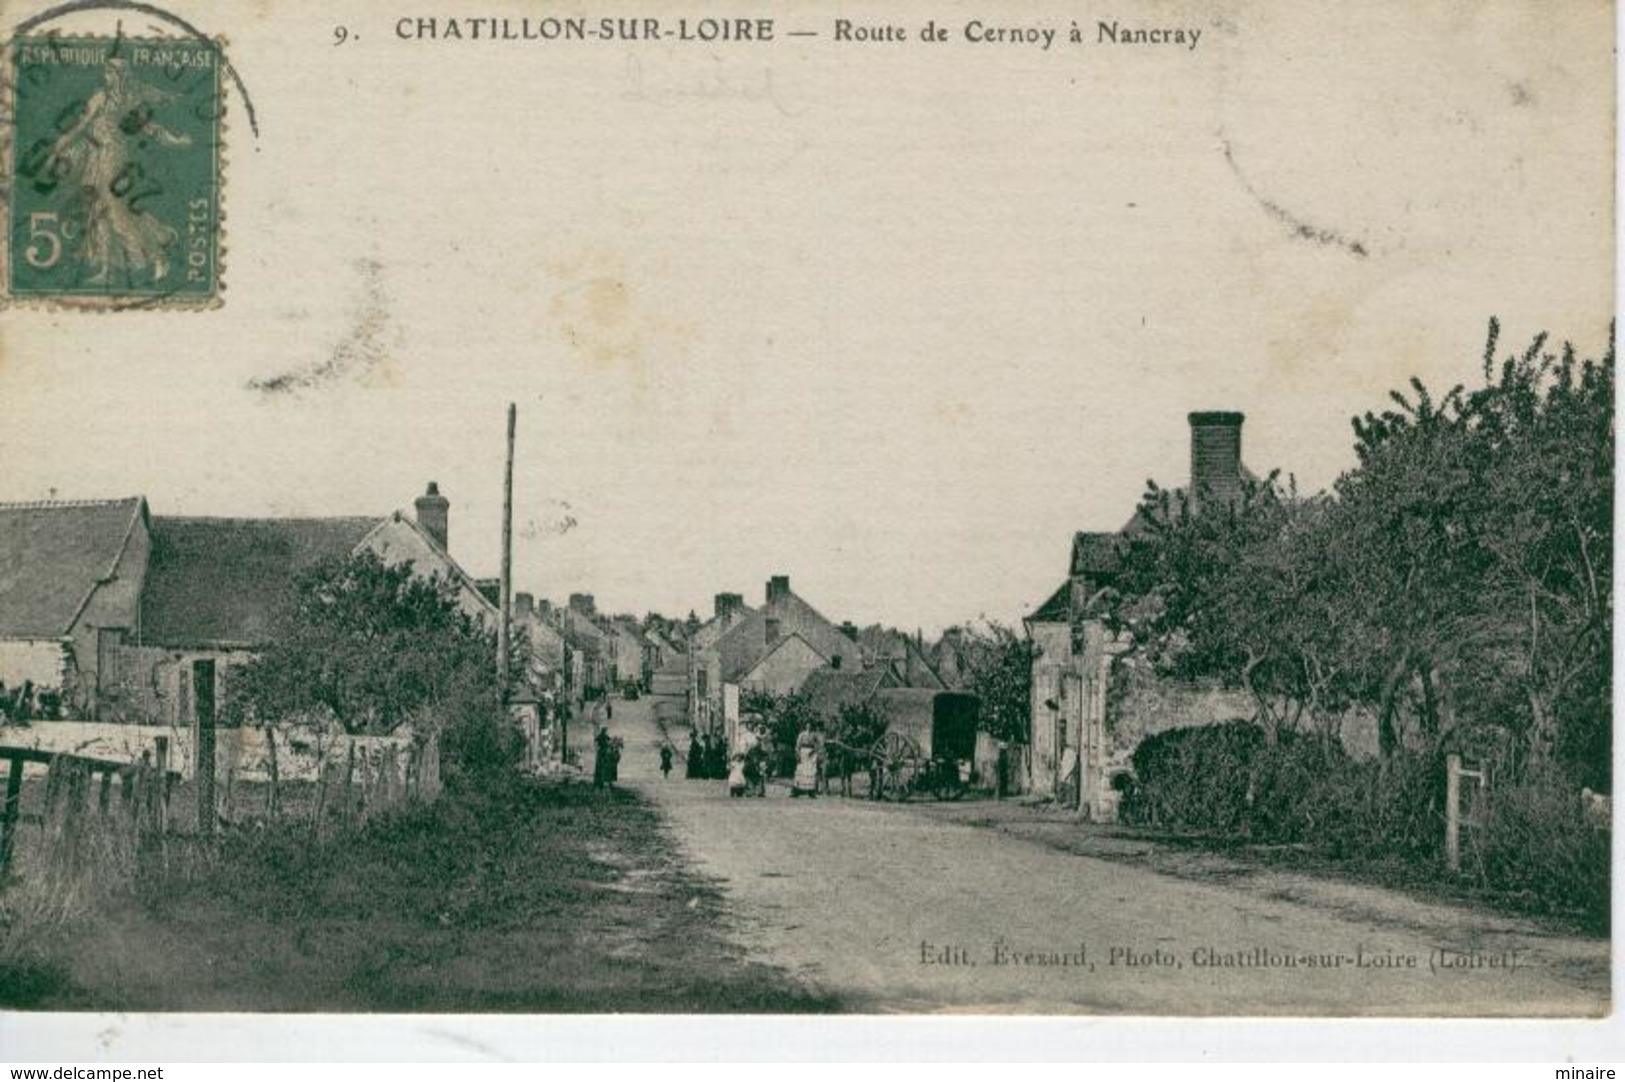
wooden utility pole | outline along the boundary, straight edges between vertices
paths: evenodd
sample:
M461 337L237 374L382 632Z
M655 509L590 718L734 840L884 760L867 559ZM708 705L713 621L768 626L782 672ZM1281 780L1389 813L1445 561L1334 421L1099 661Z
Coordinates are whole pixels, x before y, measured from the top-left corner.
M510 402L507 410L506 455L502 533L502 547L499 594L498 676L505 699L507 694L511 638L511 588L513 471L516 419L516 405Z

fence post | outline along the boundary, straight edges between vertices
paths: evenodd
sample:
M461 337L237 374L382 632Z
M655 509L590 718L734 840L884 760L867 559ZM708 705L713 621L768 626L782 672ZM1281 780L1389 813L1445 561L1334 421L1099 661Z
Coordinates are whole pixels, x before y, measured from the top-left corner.
M1462 763L1461 756L1453 753L1447 756L1446 817L1445 855L1448 870L1454 874L1460 871L1460 829L1461 823L1460 798Z
M328 762L324 756L319 757L316 765L318 789L312 817L312 833L319 837L326 808L330 779L333 772L333 765Z
M279 790L279 770L274 726L267 725L265 729L267 744L269 776L270 782L267 798L267 815L270 820L275 821L279 818L280 809Z
M23 777L24 760L20 757L15 757L9 760L9 769L6 784L3 810L0 810L0 871L4 871L9 864L14 844L20 804L20 793Z
M354 738L352 736L348 742L343 787L343 809L344 821L346 828L353 825L356 810L353 789L356 753Z
M195 659L192 666L194 718L194 782L196 794L196 827L200 836L213 832L216 818L215 797L215 664L212 658Z
M156 784L149 778L146 799L152 803L154 824L158 833L162 834L167 828L169 741L167 736L157 736L155 740L156 752L155 756Z
M234 821L234 791L235 767L231 766L227 771L223 796L221 817L224 822L229 825Z

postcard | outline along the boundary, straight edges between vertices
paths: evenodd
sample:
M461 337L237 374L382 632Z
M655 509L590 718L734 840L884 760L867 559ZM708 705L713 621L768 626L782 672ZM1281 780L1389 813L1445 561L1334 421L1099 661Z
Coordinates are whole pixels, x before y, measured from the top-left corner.
M1610 1013L1614 427L1614 12L1610 4L1129 0L688 3L148 2L1 3L0 274L0 1004L10 1011L539 1015L902 1014L1594 1019Z

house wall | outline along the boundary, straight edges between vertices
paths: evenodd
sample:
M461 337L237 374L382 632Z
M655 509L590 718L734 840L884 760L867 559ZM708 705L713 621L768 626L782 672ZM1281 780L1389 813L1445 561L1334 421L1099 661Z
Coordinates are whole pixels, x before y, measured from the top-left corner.
M1107 726L1110 769L1126 769L1134 750L1147 737L1169 729L1210 725L1255 717L1256 705L1248 692L1204 684L1156 678L1139 669L1118 664L1112 674L1113 686ZM1364 710L1351 710L1341 718L1339 735L1346 751L1356 758L1370 758L1378 753L1376 718Z
M714 648L708 648L691 653L690 690L690 723L696 732L718 732L722 723L723 688L721 657Z
M137 515L112 577L98 585L69 632L73 656L72 671L78 675L67 690L70 707L77 712L90 713L97 708L96 693L102 682L99 667L98 629L123 629L126 641L138 642L140 630L140 596L145 580L151 548L150 534L144 518Z
M470 616L487 621L496 618L496 608L489 602L462 576L444 553L438 550L411 524L399 517L386 521L364 539L360 547L375 552L384 563L391 565L411 561L416 572L427 577L436 575L457 583L459 607Z
M234 672L254 658L252 651L198 648L127 647L118 652L118 679L104 689L99 720L117 723L148 724L189 727L195 719L192 685L193 662L203 659L215 660L215 693L217 716L224 707L232 688Z
M67 669L72 663L72 652L69 644L57 639L21 639L17 640L0 640L0 681L9 689L17 688L29 681L36 689L60 690L67 679Z
M1069 625L1062 623L1031 623L1028 630L1035 648L1032 672L1031 709L1031 738L1028 757L1028 792L1054 796L1062 779L1058 776L1067 742L1066 733L1077 731L1078 719L1068 716L1069 697L1065 694L1065 677L1074 666Z
M997 789L1000 752L1000 743L987 733L978 731L974 762L974 784L993 792ZM1005 796L1012 796L1027 793L1030 782L1028 760L1030 748L1017 744L1009 744L1004 747L1006 778Z
M1252 698L1246 691L1151 677L1119 665L1113 672L1114 687L1108 714L1108 739L1113 758L1127 759L1142 740L1151 735L1174 728L1207 726L1239 718L1251 718L1256 711Z
M739 680L739 685L745 689L770 692L774 694L788 694L800 688L810 673L826 666L825 658L799 637L793 636L782 642Z

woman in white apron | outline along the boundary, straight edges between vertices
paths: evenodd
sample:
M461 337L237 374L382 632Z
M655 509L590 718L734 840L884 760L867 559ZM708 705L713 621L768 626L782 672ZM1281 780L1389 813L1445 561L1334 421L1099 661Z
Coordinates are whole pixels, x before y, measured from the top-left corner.
M821 749L821 738L809 727L802 730L797 739L796 746L796 765L791 790L792 797L804 795L816 797L818 781L818 768Z

